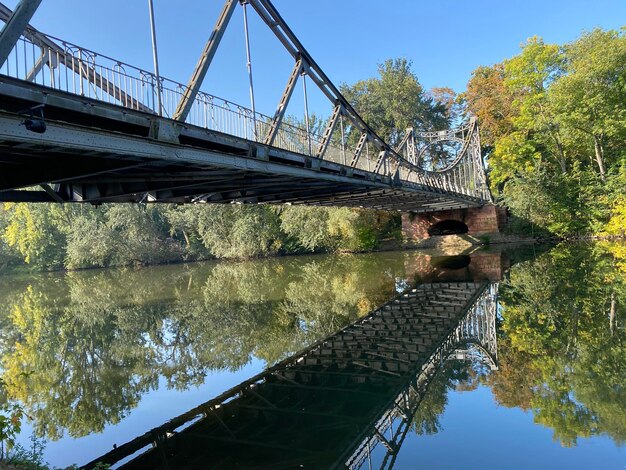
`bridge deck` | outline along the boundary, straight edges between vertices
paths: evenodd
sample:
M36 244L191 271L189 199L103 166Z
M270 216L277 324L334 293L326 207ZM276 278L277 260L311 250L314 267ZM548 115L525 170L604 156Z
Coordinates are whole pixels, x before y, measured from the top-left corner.
M391 210L431 211L482 205L478 198L406 181L370 171L274 147L268 147L249 140L190 125L179 125L151 114L97 101L7 77L0 77L0 201L115 202L146 202L283 203L361 207ZM21 124L24 119L18 112L43 102L47 132L40 134L30 132ZM51 183L55 191L15 191L19 188ZM162 135L175 127L178 136L175 142L168 142ZM159 127L160 139L154 138Z
M382 139L363 119L306 50L269 0L226 1L187 86L121 61L43 33L28 24L40 1L29 0L30 8L12 11L0 2L0 19L7 24L0 37L0 201L114 202L237 203L283 203L344 206L422 212L477 206L490 201L475 118L458 129L424 133L407 130L394 148ZM237 5L250 5L294 60L294 65L273 117L253 110L202 91L201 85ZM325 96L333 110L321 134L309 129L306 85L304 99L307 116L305 125L293 126L285 114L297 82L308 80ZM461 146L455 151L432 150L450 140ZM28 186L39 186L42 190L18 191Z
M383 415L408 399L402 394L411 389L414 399L421 399L425 387L441 362L462 339L459 335L460 324L485 290L489 283L452 283L426 284L396 298L350 326L234 389L102 457L99 461L112 464L154 442L156 446L126 464L121 468L158 468L166 462L173 468L197 468L210 462L211 468L260 467L285 468L303 465L315 468L332 468L358 464L358 450L371 440ZM409 419L412 414L410 403L404 403L398 407Z

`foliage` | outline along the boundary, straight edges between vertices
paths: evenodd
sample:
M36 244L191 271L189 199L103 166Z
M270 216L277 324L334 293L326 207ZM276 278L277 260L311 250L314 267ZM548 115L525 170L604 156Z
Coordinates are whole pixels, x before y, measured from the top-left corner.
M287 236L293 238L297 244L306 250L313 251L327 250L331 251L336 248L336 240L332 237L329 227L329 210L322 207L298 207L288 206L283 209L280 214L281 224L281 228Z
M180 206L170 205L105 205L97 207L24 204L6 204L0 214L0 267L14 265L20 260L39 270L74 269L93 267L148 265L212 258L250 258L293 253L345 251L366 251L375 248L382 238L390 236L399 223L399 218L379 212L355 209L293 206L237 205L218 205L204 204Z
M612 173L608 175L606 187L608 190L605 196L607 205L609 208L609 219L604 228L607 235L624 236L626 233L626 194L623 192L626 187L626 161L623 161L616 173Z
M492 67L480 67L475 70L462 98L468 112L480 119L482 141L489 159L489 177L492 189L510 208L513 214L555 234L598 233L621 234L624 226L623 211L625 190L622 167L626 156L624 144L626 133L626 32L596 29L565 45L545 44L541 38L531 38L523 46L520 54Z
M359 81L349 86L344 83L341 87L341 92L373 130L392 146L399 142L401 136L407 128L412 127L421 130L444 129L449 124L450 110L443 102L435 99L427 94L411 69L411 62L403 58L386 60L378 66L378 77ZM358 131L354 131L353 139L358 138Z
M23 408L19 403L8 397L4 386L4 382L0 377L0 462L9 455L15 444L15 439L21 430L21 425L24 412Z
M512 113L512 98L504 84L504 64L497 64L493 66L480 66L472 72L472 76L467 85L467 89L460 97L466 108L478 118L480 125L481 139L482 145L490 149L494 146L497 140L503 136L508 134L512 129L511 117Z
M251 258L276 254L282 246L282 235L280 231L280 221L275 210L267 206L209 205L198 216L198 230L201 238L206 247L217 257L240 258Z
M26 263L31 263L41 269L60 268L63 264L63 247L65 243L65 235L62 229L63 225L67 222L68 210L64 207L57 205L53 206L30 204L13 204L5 203L4 208L8 222L4 229L3 237L8 246L16 249L22 256Z
M374 213L370 211L357 211L346 208L337 208L329 214L328 226L330 235L334 237L338 240L338 248L343 251L365 251L373 249L377 246L378 241L375 229L376 219Z
M30 448L25 448L19 444L17 444L5 455L4 462L0 457L0 463L6 462L9 468L13 468L21 470L47 470L52 468L44 460L43 454L45 449L45 441L42 439L32 435L30 439L31 443Z
M510 279L500 290L503 322L502 327L503 336L499 339L499 370L485 379L500 404L532 411L537 422L553 429L555 438L567 447L575 445L578 438L606 434L620 445L626 442L626 352L625 347L626 331L618 319L618 306L626 305L626 284L616 256L624 245L614 244L610 251L603 245L562 245L532 262L523 263L512 268Z

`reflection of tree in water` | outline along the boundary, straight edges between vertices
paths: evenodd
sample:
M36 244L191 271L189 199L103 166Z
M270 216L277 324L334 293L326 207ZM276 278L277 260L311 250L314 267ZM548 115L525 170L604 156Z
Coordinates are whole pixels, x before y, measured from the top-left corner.
M22 302L13 306L10 314L14 325L12 350L3 355L4 380L10 395L19 400L27 407L28 415L34 418L38 434L46 435L53 439L60 437L65 427L72 436L82 435L91 430L102 430L106 423L117 423L124 415L126 410L137 403L143 390L147 390L156 378L153 374L135 374L138 358L126 355L120 348L124 343L116 340L115 319L113 315L95 318L86 324L79 315L68 314L64 308L50 301L50 297L29 287L23 296Z
M432 380L413 418L412 429L418 434L433 434L442 431L439 419L446 408L448 390L471 390L482 384L489 385L499 405L533 411L536 423L553 428L555 438L565 446L576 446L577 439L597 435L606 435L619 445L626 443L626 330L623 317L626 304L626 250L623 246L607 245L584 246L563 245L535 260L512 267L509 281L500 284L500 298L502 317L498 341L498 370L490 372L464 362L448 361Z
M397 278L403 278L404 257L367 256L314 257L154 268L132 271L115 270L75 273L64 276L41 276L34 282L17 282L0 287L0 345L3 376L9 397L23 401L38 433L56 440L66 431L73 436L82 436L121 420L163 376L168 386L182 390L203 382L207 373L214 370L235 370L256 356L270 364L330 334L391 297ZM446 389L470 389L480 382L490 386L499 404L533 411L537 422L552 428L563 445L574 445L578 437L607 434L617 443L626 442L626 335L624 324L626 285L620 247L562 246L534 260L514 266L509 280L501 286L502 320L499 342L499 370L487 375L463 363L449 361L432 382L414 418L414 430L420 434L439 431L438 418L446 406Z
M308 262L291 275L281 276L281 272L290 270L289 263L274 265L267 263L234 265L228 264L219 265L213 272L203 289L206 312L205 320L213 323L217 329L221 329L224 348L238 352L242 362L246 363L251 355L262 358L268 363L273 363L332 333L384 301L393 293L393 277L378 275L379 271L366 258L348 257L326 258ZM228 286L228 294L223 286Z
M39 435L58 440L66 430L73 438L100 431L108 424L118 423L137 404L144 393L157 387L160 375L165 378L168 386L183 390L192 385L202 383L207 373L216 370L234 370L246 364L253 355L271 363L331 333L392 296L395 276L403 270L402 256L392 261L379 257L341 256L259 261L250 263L223 263L126 271L122 270L74 273L63 277L53 276L17 291L6 292L0 308L2 368L8 394L24 403Z
M536 422L552 428L556 439L566 446L575 445L578 437L606 434L619 444L626 442L626 334L623 317L626 300L626 283L617 259L599 245L563 245L532 262L520 264L512 269L510 279L500 290L503 313L503 337L499 341L500 370L486 379L499 403L509 407L516 406L533 411Z

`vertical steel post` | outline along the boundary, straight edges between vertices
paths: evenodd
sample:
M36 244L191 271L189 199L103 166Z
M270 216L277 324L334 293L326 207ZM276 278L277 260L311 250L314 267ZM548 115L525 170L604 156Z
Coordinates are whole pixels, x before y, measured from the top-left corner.
M303 81L302 79L303 84L305 116L305 121L307 136L309 155L312 156L312 151L311 138L309 118L308 103L308 99L306 81L306 72L303 71L302 75Z
M151 27L151 34L154 68L156 80L157 101L158 111L158 115L162 117L162 104L161 85L159 68L157 46L154 12L153 4L153 0L148 0L150 21Z
M252 70L249 36L248 22L247 11L246 7L248 2L246 0L242 0L243 11L244 27L245 41L246 45L247 67L249 79L249 85L251 105L253 124L253 132L254 140L257 141L258 140L257 136L256 113Z
M346 165L346 154L345 150L346 144L344 132L344 127L343 114L341 114L340 117L341 132L342 148L342 152L343 164Z

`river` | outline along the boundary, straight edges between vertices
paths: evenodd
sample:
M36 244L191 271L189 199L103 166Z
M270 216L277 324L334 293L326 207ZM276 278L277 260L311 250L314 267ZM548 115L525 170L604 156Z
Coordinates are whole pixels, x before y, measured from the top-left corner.
M383 462L396 468L581 468L624 469L626 462L626 246L614 243L562 244L552 248L492 249L450 258L431 253L407 252L290 257L238 262L211 262L132 269L112 269L0 277L1 403L19 404L26 414L16 442L27 451L33 446L51 466L83 465L110 452L156 427L162 430L157 448L148 446L122 460L131 468L143 451L170 456L170 468L207 468L257 465L316 468L347 463L356 468L378 468ZM356 338L369 325L388 325L364 346ZM175 429L162 426L181 414L186 424ZM405 352L404 336L424 347ZM318 360L330 344L332 359ZM333 387L319 381L333 373ZM371 396L359 408L359 394ZM250 384L245 381L275 366ZM266 391L278 375L283 382ZM380 321L393 313L393 323Z

